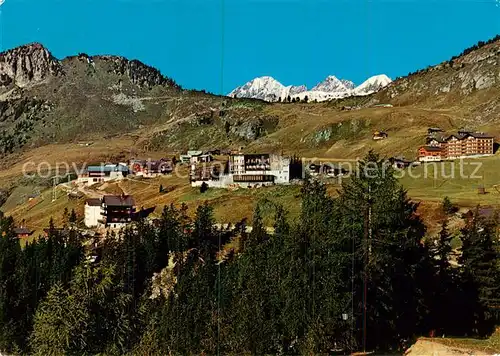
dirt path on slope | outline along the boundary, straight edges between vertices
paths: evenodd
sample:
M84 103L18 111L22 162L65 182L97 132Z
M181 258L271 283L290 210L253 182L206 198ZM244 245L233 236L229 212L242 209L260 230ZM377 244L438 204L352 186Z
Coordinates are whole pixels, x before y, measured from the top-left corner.
M425 339L419 339L404 355L411 356L449 356L490 355L492 355L484 352L448 346L440 343Z

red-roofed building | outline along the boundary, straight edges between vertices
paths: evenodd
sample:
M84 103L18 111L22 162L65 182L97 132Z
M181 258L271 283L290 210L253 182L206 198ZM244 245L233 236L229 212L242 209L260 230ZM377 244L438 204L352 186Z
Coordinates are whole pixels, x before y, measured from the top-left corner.
M423 146L419 148L418 153L418 160L421 162L437 162L442 161L443 157L443 150L441 147L433 146Z

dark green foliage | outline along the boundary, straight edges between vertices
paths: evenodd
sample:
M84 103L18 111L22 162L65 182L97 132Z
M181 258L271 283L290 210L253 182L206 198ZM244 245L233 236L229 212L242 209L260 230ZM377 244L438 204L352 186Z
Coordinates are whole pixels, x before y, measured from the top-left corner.
M458 209L451 201L449 198L448 196L444 197L442 204L442 209L444 213L450 215L450 214L454 214Z
M48 238L40 238L21 249L18 240L12 232L12 219L0 217L0 227L1 231L0 244L0 273L2 284L0 290L0 349L11 352L15 350L26 350L28 346L27 341L33 325L33 317L40 302L45 296L51 287L56 284L67 285L70 281L72 268L79 263L82 253L82 248L78 238L71 233L64 236L59 233L56 234L52 223Z
M465 294L463 298L465 304L469 305L467 309L471 313L465 313L466 320L470 323L469 327L476 333L484 335L492 331L493 325L498 318L497 314L500 307L498 251L496 244L495 231L495 226L480 217L477 209L475 215L462 232L462 238L463 244L461 250L462 253L459 259L459 263L461 267L462 281Z
M77 223L78 218L74 209L72 209L68 219L69 223L75 224L76 223Z
M406 193L393 176L391 167L371 151L358 168L358 174L353 176L351 180L344 184L341 202L343 225L352 241L354 272L353 276L355 287L353 296L357 322L360 329L359 339L363 348L390 348L398 345L401 339L407 339L419 330L422 315L421 304L425 291L425 276L429 262L427 249L420 243L426 229L415 213L418 206L407 199Z
M428 329L434 332L437 336L445 334L458 335L462 334L468 329L464 325L461 313L456 312L463 306L461 303L462 290L460 286L458 271L452 267L450 261L455 255L451 245L453 237L449 234L448 229L447 220L444 220L438 238L429 243L429 250L431 259L433 262L431 276L432 286L429 288L427 298L430 302L429 308L433 312L427 316Z

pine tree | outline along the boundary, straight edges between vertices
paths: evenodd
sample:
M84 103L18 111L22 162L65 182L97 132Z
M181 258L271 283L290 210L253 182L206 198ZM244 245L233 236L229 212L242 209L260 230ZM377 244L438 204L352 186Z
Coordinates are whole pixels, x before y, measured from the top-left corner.
M16 335L23 332L18 329L21 316L17 307L19 298L18 287L16 282L17 262L20 257L21 251L19 242L14 232L14 220L10 217L6 217L0 211L0 306L0 350L12 351L16 344Z
M74 209L72 209L70 214L69 217L69 223L73 224L77 223L77 217L76 213Z
M62 218L63 226L65 229L68 225L69 221L69 212L67 207L65 207L63 213Z
M410 201L394 176L392 167L373 152L369 153L359 164L358 170L349 181L344 181L342 193L340 197L342 223L346 236L350 236L352 242L354 279L354 294L358 343L364 348L397 347L401 340L410 337L421 325L420 315L426 312L421 309L426 287L423 281L433 277L427 275L429 262L427 248L420 243L426 229L415 213L418 205Z
M447 220L443 220L441 230L438 237L429 248L433 263L434 275L432 286L432 293L429 297L430 303L430 316L429 329L435 331L437 335L448 334L455 334L461 330L460 321L460 317L457 318L457 311L458 305L455 300L459 295L460 291L457 287L457 277L453 267L451 265L450 260L453 256L453 251L451 245L451 241L453 237L449 234Z
M31 340L34 355L83 354L106 354L115 353L122 354L126 351L131 330L130 320L125 312L131 300L130 295L122 293L120 285L116 282L114 268L106 266L94 266L85 262L75 269L75 274L70 287L66 289L59 284L55 284L36 312Z
M493 240L495 235L493 226L479 217L478 209L477 208L473 218L469 223L462 231L462 243L461 254L459 261L465 292L465 298L472 313L470 320L472 331L477 334L484 335L491 331L492 325L495 321L496 317L495 313L500 306L500 293L498 279L499 272L498 259L498 250Z
M449 215L454 213L457 209L456 208L451 201L447 195L446 197L444 197L442 204L442 208L444 213Z

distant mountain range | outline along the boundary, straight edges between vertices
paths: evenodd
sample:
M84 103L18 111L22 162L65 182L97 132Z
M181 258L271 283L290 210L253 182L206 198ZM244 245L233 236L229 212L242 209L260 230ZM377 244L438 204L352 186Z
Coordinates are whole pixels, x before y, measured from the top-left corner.
M483 129L499 137L500 105L500 35L486 42L481 42L448 60L392 81L385 75L374 76L358 86L349 81L330 76L313 87L299 86L285 86L271 77L258 78L230 92L231 96L276 101L290 97L303 100L307 96L309 101L330 101L328 105L293 106L269 105L257 100L237 99L182 88L158 70L139 61L111 55L87 55L83 53L60 59L54 57L48 49L37 43L22 46L0 53L0 171L3 156L22 150L34 149L47 144L97 140L131 134L136 146L148 150L163 149L182 151L190 149L237 148L250 145L257 151L276 151L284 148L293 152L321 150L334 145L337 126L327 126L347 118L338 110L346 106L368 109L377 104L388 104L407 109L365 111L348 113L351 124L343 126L343 130L384 130L397 124L404 128L405 142L394 140L394 147L384 146L387 154L401 151L405 147L412 152L419 141L406 142L408 125L413 125L415 132L426 132L428 127L446 127L456 129L462 127ZM329 155L339 154L343 156L355 153L343 149L329 151ZM435 118L444 115L443 110L447 111L445 124ZM413 109L417 105L424 109L418 112ZM362 121L371 127L359 126ZM341 130L339 137L346 138Z
M381 74L370 78L357 87L352 81L341 79L331 75L310 90L305 85L297 86L291 85L287 87L272 77L266 76L256 78L243 85L233 90L228 96L238 98L250 98L259 99L271 102L281 101L285 101L289 98L303 100L307 97L308 101L324 101L352 96L362 96L374 93L385 87L393 81L387 75Z

